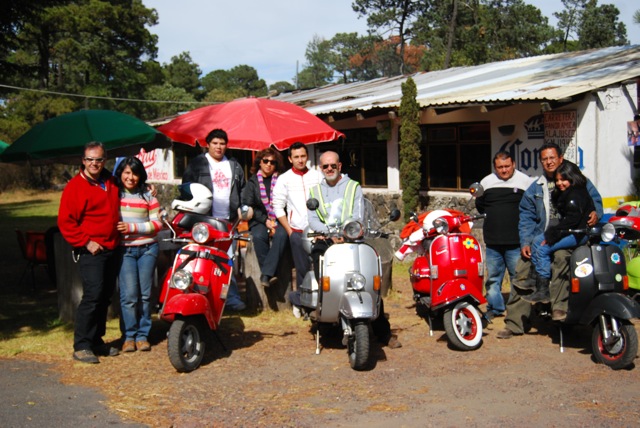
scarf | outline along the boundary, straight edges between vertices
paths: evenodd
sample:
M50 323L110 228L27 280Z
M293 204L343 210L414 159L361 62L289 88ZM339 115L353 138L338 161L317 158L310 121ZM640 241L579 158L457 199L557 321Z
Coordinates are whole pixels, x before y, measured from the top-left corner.
M274 220L276 219L275 213L270 203L270 199L267 194L262 173L263 172L259 170L256 175L259 184L260 194L261 200L266 209L268 218ZM274 173L271 177L270 194L269 192L270 197L273 193L273 190L277 181L278 174Z

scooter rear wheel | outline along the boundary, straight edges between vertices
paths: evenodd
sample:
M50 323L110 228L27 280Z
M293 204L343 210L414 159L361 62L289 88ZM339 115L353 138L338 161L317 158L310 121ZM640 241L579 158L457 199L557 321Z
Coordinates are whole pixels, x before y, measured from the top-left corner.
M475 350L481 346L483 330L481 317L476 307L467 302L459 302L451 309L447 309L444 314L444 321L445 331L452 346L456 349L463 351Z
M638 348L638 339L636 331L633 325L627 321L622 321L618 320L620 336L615 342L609 344L605 344L602 339L601 327L598 323L594 328L592 334L592 348L594 356L597 362L604 364L615 370L623 369L631 365L637 354ZM607 315L606 329L611 329L610 317Z
M348 350L350 364L351 368L358 371L365 370L368 366L369 361L370 345L369 325L365 322L356 322L353 328L353 337L349 339Z
M171 326L168 335L168 354L171 363L178 372L190 372L198 368L203 358L205 351L205 343L201 331L201 324L198 319L190 318L176 319Z

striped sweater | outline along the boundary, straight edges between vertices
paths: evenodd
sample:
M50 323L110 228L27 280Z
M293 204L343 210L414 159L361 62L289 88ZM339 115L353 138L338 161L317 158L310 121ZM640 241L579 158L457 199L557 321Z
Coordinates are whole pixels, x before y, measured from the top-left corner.
M129 246L136 246L150 244L156 242L156 238L158 231L162 228L162 224L159 218L159 203L156 198L145 192L144 198L139 194L135 194L129 193L125 188L120 195L120 211L121 221L127 223L128 228L128 232L122 236L120 245Z

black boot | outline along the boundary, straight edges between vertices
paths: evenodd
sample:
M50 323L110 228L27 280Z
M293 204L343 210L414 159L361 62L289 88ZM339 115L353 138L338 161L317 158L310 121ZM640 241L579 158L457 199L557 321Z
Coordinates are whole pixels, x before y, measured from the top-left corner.
M517 279L513 281L513 285L516 289L516 291L530 291L532 292L536 290L536 283L537 275L534 268L532 264L526 278L526 279L518 281Z
M521 296L523 300L533 304L538 303L550 303L550 295L549 288L550 278L545 278L540 276L536 273L537 278L536 281L536 291L529 295L525 295Z

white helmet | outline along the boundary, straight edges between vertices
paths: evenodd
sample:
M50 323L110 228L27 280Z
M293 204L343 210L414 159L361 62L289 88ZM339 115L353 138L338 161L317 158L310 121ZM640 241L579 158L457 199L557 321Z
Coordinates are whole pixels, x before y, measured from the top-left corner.
M207 187L202 184L196 183L184 183L178 187L180 195L178 199L173 200L171 207L174 210L211 215L212 199L212 192Z
M449 212L444 210L436 210L432 211L426 215L423 221L423 230L427 231L435 226L433 226L433 221L438 218L447 216L451 216L453 215Z

